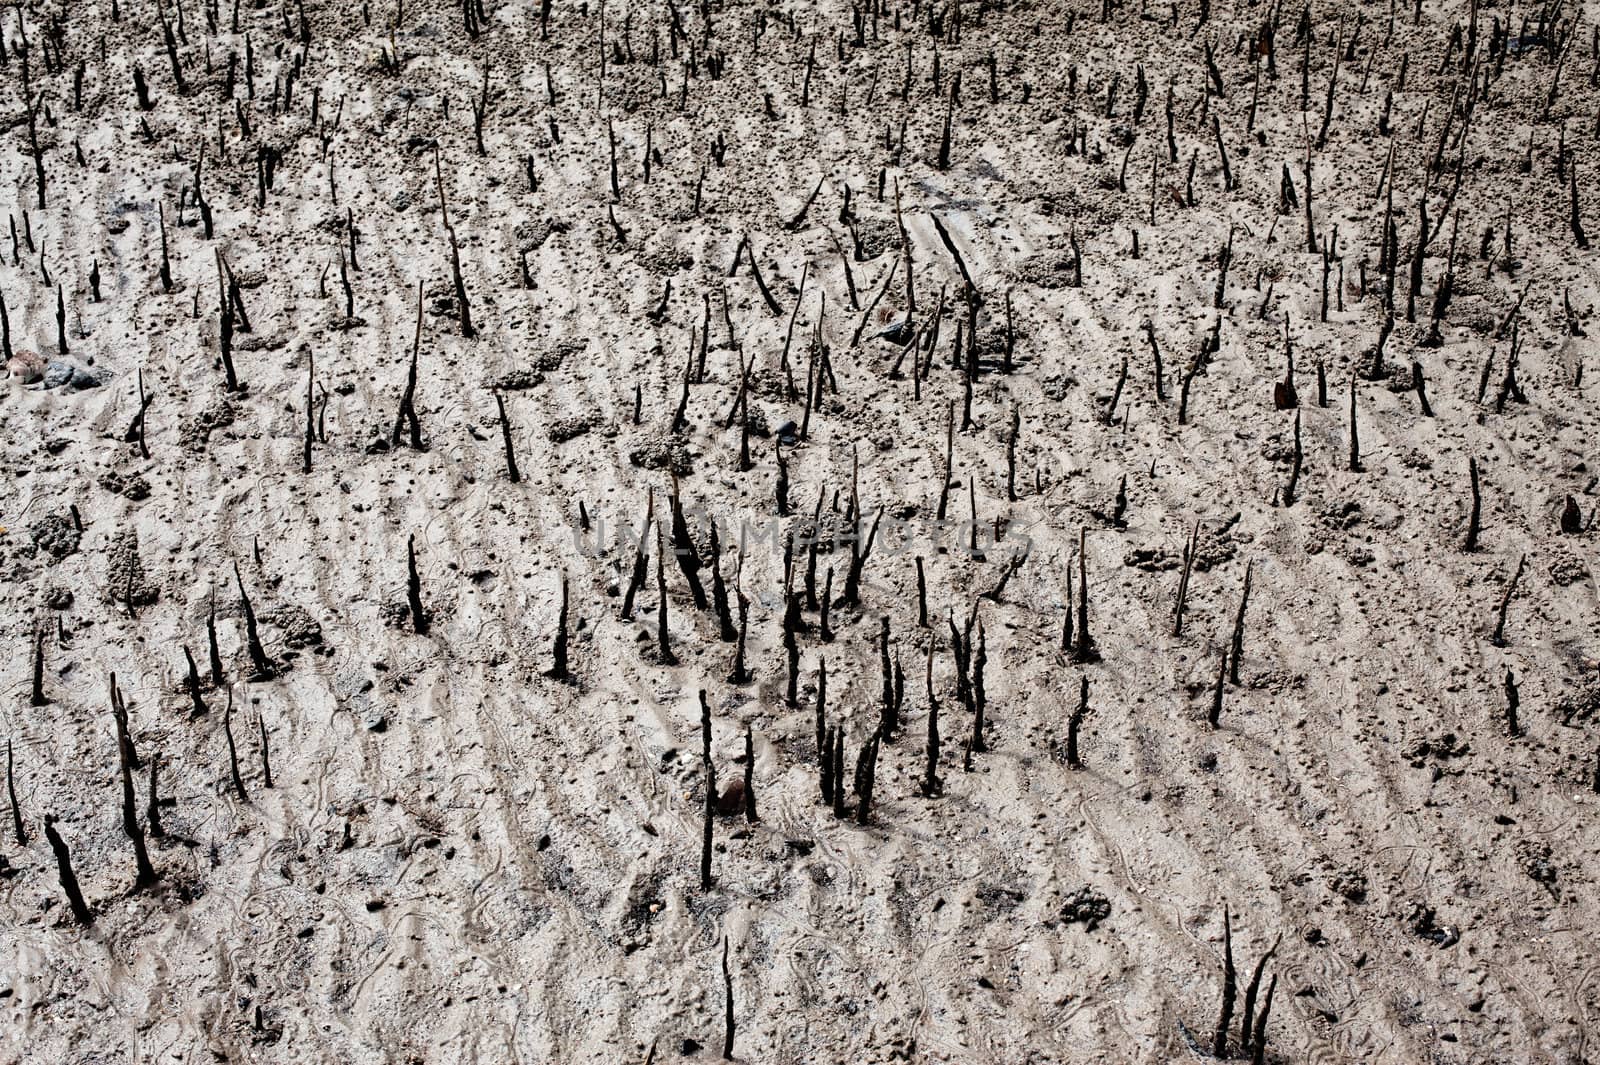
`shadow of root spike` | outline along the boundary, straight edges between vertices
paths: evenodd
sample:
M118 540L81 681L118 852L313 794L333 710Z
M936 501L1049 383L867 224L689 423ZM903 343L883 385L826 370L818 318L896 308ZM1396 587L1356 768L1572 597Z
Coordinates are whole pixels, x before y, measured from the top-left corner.
M85 902L77 879L71 865L70 850L55 828L57 818L53 815L47 815L44 820L44 831L55 856L60 884L67 898L72 913L78 924L85 926L93 924L95 915Z

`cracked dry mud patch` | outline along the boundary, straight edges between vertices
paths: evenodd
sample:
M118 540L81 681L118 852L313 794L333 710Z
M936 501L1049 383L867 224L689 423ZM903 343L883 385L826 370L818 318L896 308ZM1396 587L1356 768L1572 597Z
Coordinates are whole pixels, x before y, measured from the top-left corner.
M1301 1062L1580 1063L1597 1057L1600 651L1596 628L1596 211L1600 66L1593 6L981 2L371 3L61 5L28 1L0 12L3 356L0 611L10 643L0 687L9 784L0 841L0 1061L699 1062L748 1062ZM139 835L157 881L134 891Z

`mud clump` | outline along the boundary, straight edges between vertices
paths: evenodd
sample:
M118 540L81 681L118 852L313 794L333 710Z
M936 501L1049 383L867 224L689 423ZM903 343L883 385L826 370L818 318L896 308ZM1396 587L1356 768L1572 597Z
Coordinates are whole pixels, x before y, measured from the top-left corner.
M1213 531L1202 527L1196 544L1193 568L1196 572L1206 572L1234 558L1237 552L1236 542L1228 529ZM1132 548L1124 555L1124 565L1148 572L1162 572L1180 568L1184 559L1182 549L1159 545Z
M409 604L402 598L385 602L379 608L380 619L385 626L390 628L404 630L411 628L411 612Z
M1419 901L1411 904L1403 918L1404 925L1411 934L1432 942L1441 947L1448 947L1459 941L1459 933L1455 927L1437 924L1435 908Z
M515 227L514 234L517 247L523 252L530 252L540 249L553 235L567 232L569 227L565 222L546 218L529 220L520 223Z
M668 230L654 235L638 255L639 264L651 272L660 276L670 276L692 269L695 262L693 254L676 244L680 235Z
M1081 887L1068 897L1061 911L1061 921L1070 924L1083 924L1086 931L1095 931L1101 922L1109 918L1112 906L1107 898L1088 887Z
M1587 580L1591 575L1587 564L1569 550L1562 548L1557 548L1552 551L1548 569L1552 581L1558 586L1565 587Z
M279 630L282 645L294 650L322 646L323 636L321 625L304 609L295 604L283 603L266 608L259 613L261 623Z
M1419 738L1402 749L1402 755L1413 768L1424 768L1429 761L1440 763L1463 757L1471 751L1470 745L1451 732L1446 732L1434 737Z
M1077 273L1072 256L1064 251L1034 255L1021 263L1018 269L1019 280L1050 290L1069 288L1077 286Z
M534 370L544 373L548 373L560 369L568 357L580 354L585 350L586 345L584 341L575 339L568 339L556 342L533 357L530 363Z
M843 514L825 509L814 521L811 514L798 514L787 523L783 531L785 545L791 546L797 556L811 551L813 545L820 556L830 556L836 548L847 542L848 536L865 535L853 523L846 520Z
M1353 868L1348 868L1336 872L1330 879L1330 888L1337 894L1349 901L1357 903L1366 901L1368 891L1368 881L1365 874Z
M1280 694L1302 690L1306 687L1307 679L1306 674L1275 668L1267 668L1251 674L1246 684L1252 690L1270 692Z
M1553 890L1558 878L1558 870L1552 856L1552 848L1548 843L1523 839L1516 847L1516 855L1519 866L1529 878Z
M131 529L125 529L118 533L107 550L107 590L111 601L132 607L153 604L158 599L158 589L147 578L140 556L137 534Z
M214 431L233 425L235 418L235 411L229 400L223 399L190 418L185 419L180 423L179 432L180 445L187 451L204 452Z
M639 439L629 450L629 460L635 466L643 469L669 471L680 476L686 476L694 471L693 459L683 438L677 435L657 432Z
M1181 557L1169 549L1162 547L1143 547L1129 550L1124 557L1124 564L1148 572L1159 572L1176 569L1181 565Z
M523 368L518 368L506 372L491 380L490 385L491 389L502 391L522 391L534 388L543 383L544 375L534 370Z
M107 491L124 497L132 501L141 501L148 498L151 492L149 483L142 475L125 473L118 471L107 471L98 478L98 484Z
M853 230L857 251L857 261L868 261L876 259L892 248L898 246L900 238L898 228L892 219L885 217L868 217L859 220Z
M588 434L594 427L594 420L591 416L577 415L557 419L547 428L547 436L550 441L556 443L563 443Z
M1320 507L1317 515L1319 520L1326 528L1336 531L1349 531L1362 521L1361 505L1353 501L1333 501Z
M1041 382L1041 388L1045 397L1055 402L1061 402L1067 399L1074 389L1078 387L1080 383L1076 376L1066 373L1056 373L1045 376Z
M1555 710L1563 725L1586 724L1600 717L1600 675L1591 672L1585 675L1556 702Z
M64 559L78 550L82 534L67 515L51 514L37 520L30 527L29 532L33 543L57 561Z

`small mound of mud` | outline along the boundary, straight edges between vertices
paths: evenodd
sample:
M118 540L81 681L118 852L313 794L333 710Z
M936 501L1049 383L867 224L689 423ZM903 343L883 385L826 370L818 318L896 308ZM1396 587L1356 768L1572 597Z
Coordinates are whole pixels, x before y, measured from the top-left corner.
M140 556L137 534L133 529L125 529L118 533L107 550L107 588L111 601L131 606L146 605L155 602L158 597L158 588L148 581Z
M783 534L785 544L791 545L797 557L809 554L814 544L819 555L829 555L839 546L848 542L847 536L859 533L845 519L843 514L825 508L813 524L811 513L798 513L786 523ZM865 536L865 530L860 530L859 535Z
M1600 675L1591 672L1582 677L1580 681L1557 701L1555 709L1563 725L1584 724L1600 718Z
M390 628L402 629L410 627L410 606L403 598L384 602L379 609L379 615L384 625Z
M1347 868L1334 873L1330 878L1329 885L1332 890L1349 901L1358 903L1366 900L1369 887L1366 875L1360 871L1352 868Z
M261 622L278 630L284 646L293 649L320 646L323 641L322 627L307 611L295 604L285 603L269 607L259 613L258 617Z
M1427 760L1443 761L1464 756L1470 752L1470 745L1452 733L1447 732L1435 737L1417 739L1402 750L1402 754L1414 768L1422 768Z
M1061 919L1068 924L1076 923L1083 924L1086 931L1095 931L1100 923L1110 917L1111 905L1106 897L1086 886L1080 888L1068 897L1061 911Z
M1450 946L1459 941L1459 934L1454 927L1437 925L1435 908L1419 901L1412 903L1403 919L1406 928L1412 934L1431 941L1442 947Z
M107 471L100 476L97 483L105 490L133 501L142 501L150 496L150 485L142 475L117 471Z
M1032 256L1020 263L1017 269L1019 280L1050 290L1075 287L1079 277L1072 254L1065 252L1046 252Z
M637 254L637 261L646 269L660 276L668 276L692 269L695 263L694 255L677 244L682 235L675 229L665 227L648 237L644 248Z
M891 218L883 217L868 217L859 219L853 229L858 261L872 261L891 249L898 246L900 242L899 229Z
M514 234L516 245L521 252L530 252L538 249L544 245L552 235L567 232L569 227L565 222L552 219L538 219L521 222L515 227Z
M693 460L685 441L678 435L658 432L639 439L629 450L629 460L634 466L651 470L667 470L680 476L686 476L694 471Z
M551 423L547 430L547 436L550 441L556 443L564 443L589 433L595 426L595 419L588 415L575 415L558 419Z
M489 387L494 390L505 391L520 391L534 388L543 382L544 378L542 373L526 368L520 368L508 371L491 380Z
M1193 569L1197 572L1206 572L1234 558L1238 549L1229 527L1219 530L1201 528L1196 545ZM1163 572L1181 567L1183 560L1183 548L1175 549L1168 546L1146 546L1129 550L1124 557L1124 564L1148 572Z
M228 399L221 399L205 410L181 422L179 429L180 444L186 451L203 452L207 446L211 435L214 431L232 425L235 419L235 411Z
M1528 840L1522 840L1517 844L1516 851L1518 864L1531 879L1548 886L1555 884L1558 878L1558 869L1553 859L1551 846L1547 842Z
M566 339L554 343L548 348L534 356L531 363L535 370L548 373L559 369L567 357L579 354L585 349L585 341L577 339Z
M33 543L59 562L77 551L81 540L81 533L66 514L50 514L32 523L29 530Z
M1589 568L1583 560L1565 548L1557 547L1552 549L1548 569L1552 581L1559 586L1565 587L1587 580L1590 576Z

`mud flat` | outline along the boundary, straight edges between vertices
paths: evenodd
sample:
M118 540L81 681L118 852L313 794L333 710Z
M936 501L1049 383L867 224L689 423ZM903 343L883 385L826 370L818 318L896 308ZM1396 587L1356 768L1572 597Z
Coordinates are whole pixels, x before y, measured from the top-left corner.
M0 557L9 810L0 851L0 1060L30 1062L762 1062L1590 1062L1600 1013L1597 913L1596 352L1597 25L1582 6L927 3L190 4L15 5L0 14L10 245L0 238L5 351Z

